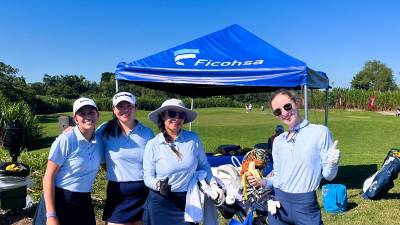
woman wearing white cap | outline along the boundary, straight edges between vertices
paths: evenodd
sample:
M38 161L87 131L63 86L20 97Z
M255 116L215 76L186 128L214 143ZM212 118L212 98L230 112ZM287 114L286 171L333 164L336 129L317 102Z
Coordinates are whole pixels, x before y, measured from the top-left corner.
M148 140L152 139L154 135L151 129L140 123L136 118L136 109L137 111L136 97L132 94L128 92L121 92L114 95L112 102L113 104L112 108L114 115L113 119L101 125L96 132L101 135L105 149L105 160L108 180L107 195L103 216L103 220L110 224L117 224L132 225L141 224L141 220L143 212L143 205L147 197L148 189L144 184L143 179L143 153Z
M102 146L99 139L95 134L95 127L99 117L98 109L93 100L86 98L78 98L73 105L73 112L76 125L72 130L62 133L52 144L49 154L47 166L43 180L43 186L47 225L59 224L64 225L96 225L94 210L91 197L92 186L103 157Z
M206 157L203 144L196 133L182 129L183 124L191 122L196 118L197 113L191 110L186 108L182 101L177 99L170 99L163 102L160 108L157 109L149 114L149 119L159 126L160 132L156 137L149 141L146 147L143 161L144 177L145 184L151 189L145 205L143 221L144 219L144 224L159 225L166 224L170 225L191 224L185 222L184 217L186 194L188 190L189 183L196 171L204 170L207 174L207 180L210 181L212 177L211 169ZM212 182L211 187L213 188L216 184ZM224 197L222 193L219 193L221 198ZM220 190L216 187L215 190Z

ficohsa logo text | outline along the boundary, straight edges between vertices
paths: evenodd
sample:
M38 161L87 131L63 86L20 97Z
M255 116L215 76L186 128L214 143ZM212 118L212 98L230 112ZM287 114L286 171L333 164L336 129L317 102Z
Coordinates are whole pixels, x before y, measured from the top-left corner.
M264 60L256 60L240 61L236 60L232 61L216 61L203 59L199 59L195 62L194 66L216 67L221 66L231 67L240 66L244 66L259 65L263 64Z

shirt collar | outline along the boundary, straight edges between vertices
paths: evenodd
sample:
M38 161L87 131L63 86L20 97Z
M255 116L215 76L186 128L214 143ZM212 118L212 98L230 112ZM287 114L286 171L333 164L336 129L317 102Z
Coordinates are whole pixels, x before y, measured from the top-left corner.
M135 127L128 133L131 134L137 132L144 127L143 126L138 120L135 120Z
M75 134L77 138L78 142L84 141L87 142L96 143L95 133L94 132L90 141L86 140L86 139L81 132L78 127L79 126L75 126L73 130L73 131Z
M184 140L185 135L185 131L182 129L181 128L180 132L175 140L175 141ZM163 134L161 133L159 133L158 136L158 140L159 144L167 144L167 143Z
M296 139L297 133L299 133L304 127L308 126L310 122L309 121L304 119L304 120L296 125L291 129L287 132L286 132L279 136L281 137L287 141L288 142L297 140ZM293 132L294 134L290 137L292 138L288 139L289 134Z
M291 129L290 128L289 132L298 132L303 128L309 125L309 121L305 119L304 120L296 125Z

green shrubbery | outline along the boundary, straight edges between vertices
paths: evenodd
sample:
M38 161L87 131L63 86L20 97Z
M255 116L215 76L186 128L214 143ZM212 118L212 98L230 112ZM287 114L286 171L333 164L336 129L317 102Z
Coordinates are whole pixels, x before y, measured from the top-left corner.
M369 91L356 89L340 88L335 88L330 90L328 96L328 103L330 108L339 108L339 96L342 96L342 105L343 109L359 109L368 110L369 101L371 96L375 95L375 110L393 110L400 106L400 91L391 91L387 92ZM30 103L29 104L36 114L47 114L63 112L71 112L74 99L68 99L60 97L36 96L35 101ZM252 102L254 107L258 107L258 102L248 100L238 101L228 97L214 96L216 97L202 98L194 98L194 107L197 108L220 107L243 107L245 103ZM154 97L155 96L144 97L142 96L137 99L139 110L153 110L159 107L168 97L164 96ZM310 90L309 108L313 108L320 109L324 108L325 100L325 92L320 90ZM100 111L110 111L112 107L112 101L110 97L93 97ZM187 107L190 107L191 102L191 98L185 97L183 99ZM268 106L268 99L265 99L266 105Z
M36 96L35 100L31 105L36 114L48 114L60 112L71 112L72 110L73 99L69 99L61 97L40 96Z
M243 103L233 100L229 99L231 98L221 97L211 97L209 98L195 98L194 101L194 107L196 108L200 108L219 107L243 107ZM188 98L187 97L185 103L187 107L190 107L190 99Z
M357 89L337 88L333 88L328 95L328 102L330 108L339 108L339 98L341 95L342 101L342 109L357 109L368 110L370 100L371 96L375 96L374 109L380 111L393 110L400 106L400 91L391 91L385 92L373 91L369 91ZM324 107L325 97L325 92L317 90L313 90L310 95L310 108L318 108L322 109Z
M244 104L225 97L210 97L208 98L194 98L194 108L200 108L221 107L240 107ZM162 97L157 98L145 97L139 97L138 100L138 105L141 110L153 110L161 106L162 102L166 100L168 98ZM191 98L185 97L186 98L182 98L186 107L190 109L191 103Z
M24 102L18 102L16 103L10 102L5 98L0 95L0 102L1 100L0 109L0 146L3 146L6 125L13 122L20 122L23 126L23 135L21 138L21 144L23 148L33 149L38 142L38 140L41 136L41 133L38 122L36 118L31 111L30 107Z
M112 107L112 102L111 98L105 97L101 97L97 98L92 98L95 102L97 106L100 111L110 111ZM71 104L71 109L72 109L72 102ZM73 110L71 110L69 110L71 111Z
M63 112L71 112L74 99L68 99L60 97L37 96L35 101L32 106L34 110L37 114L47 114ZM243 103L224 97L212 97L208 98L194 98L194 104L195 108L220 107L242 107ZM138 97L137 102L138 106L140 110L153 110L161 106L162 102L166 100L166 97ZM100 111L110 111L112 107L112 99L108 97L95 97L94 100ZM191 98L183 98L186 107L190 107L191 103Z

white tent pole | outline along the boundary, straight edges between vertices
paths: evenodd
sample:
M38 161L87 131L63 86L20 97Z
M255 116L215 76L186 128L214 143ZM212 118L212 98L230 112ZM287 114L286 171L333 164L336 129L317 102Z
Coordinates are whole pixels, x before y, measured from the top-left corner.
M326 88L325 91L325 108L324 106L325 110L325 126L328 126L328 94L329 88Z
M305 119L308 120L308 96L307 89L308 91L308 86L306 84L302 87L304 88L304 109Z
M191 105L190 109L193 110L194 106L194 100L195 99L191 98ZM193 130L192 129L192 122L190 122L189 125L189 131Z
M116 93L118 93L119 89L118 84L118 80L115 80L115 84L116 88L115 87Z

